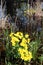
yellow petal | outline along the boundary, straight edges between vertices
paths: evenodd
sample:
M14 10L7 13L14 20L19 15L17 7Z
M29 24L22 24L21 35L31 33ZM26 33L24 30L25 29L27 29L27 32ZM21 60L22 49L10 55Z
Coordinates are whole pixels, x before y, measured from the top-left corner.
M30 36L27 34L26 33L25 38L28 38Z
M13 36L14 33L11 33L9 36L11 36L9 37Z
M30 41L29 37L27 40L27 43L31 42Z

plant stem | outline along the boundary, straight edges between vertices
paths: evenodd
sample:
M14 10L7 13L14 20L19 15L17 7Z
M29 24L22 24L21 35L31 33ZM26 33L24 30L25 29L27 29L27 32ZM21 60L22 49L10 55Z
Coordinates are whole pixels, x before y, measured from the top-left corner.
M42 65L42 61L41 60L41 65Z
M24 62L24 65L30 65L30 63L28 63Z

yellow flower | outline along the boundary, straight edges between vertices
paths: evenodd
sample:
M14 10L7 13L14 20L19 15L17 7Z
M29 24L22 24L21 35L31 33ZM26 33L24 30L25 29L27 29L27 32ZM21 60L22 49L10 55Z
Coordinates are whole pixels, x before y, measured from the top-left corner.
M14 40L11 40L12 46L15 46L16 44Z
M17 42L21 41L17 38L13 36L12 35L11 39L16 42Z
M14 34L15 33L12 33L8 36L12 37Z
M20 45L24 47L25 49L29 49L28 48L26 43L22 43L21 41Z
M20 56L21 54L21 59L25 61L31 61L32 57L32 53L30 52L28 52L28 50L20 48L19 47L19 51L18 49Z
M24 37L22 40L23 43L26 43L27 41Z
M21 39L23 38L23 33L22 32L18 32L15 34L14 35Z
M20 48L18 50L21 55L26 53L27 55L28 51L26 49Z
M26 33L25 38L28 38L30 36L27 34Z
M32 53L30 52L28 52L29 55L28 56L30 62L32 58Z
M15 46L16 43L13 37L11 40L12 46Z
M20 32L15 33L21 36L23 36L23 34L24 33Z
M22 46L26 49L28 49L26 42L27 44L27 40L24 38L23 38L21 43L19 44Z
M19 34L13 34L20 39L22 39L23 36L17 35Z
M31 42L30 41L29 37L27 40L27 43Z
M18 50L21 55L25 50L21 48L18 49Z
M12 35L11 40L12 46L15 46L16 42L17 42L21 41L17 38L13 36Z

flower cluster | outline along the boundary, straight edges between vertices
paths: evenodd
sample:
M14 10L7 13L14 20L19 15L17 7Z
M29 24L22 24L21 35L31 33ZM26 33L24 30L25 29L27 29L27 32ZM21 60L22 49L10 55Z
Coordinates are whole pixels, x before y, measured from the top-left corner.
M15 33L11 33L10 35L11 39L11 43L14 48L18 43L19 48L18 46L18 54L19 54L21 59L25 61L31 61L32 57L32 52L28 50L28 45L30 41L29 35L27 34L23 35L23 33L22 32L19 32Z

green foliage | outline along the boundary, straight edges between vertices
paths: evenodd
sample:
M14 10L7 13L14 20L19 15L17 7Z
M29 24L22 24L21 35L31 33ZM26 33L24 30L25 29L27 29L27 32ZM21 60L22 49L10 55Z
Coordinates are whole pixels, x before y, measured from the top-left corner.
M41 56L39 58L40 61L43 61L43 54L41 54Z
M9 33L7 29L4 33L6 40L6 58L8 62L6 65L12 65L10 62L10 57L12 57L17 59L21 56L19 55L17 49L18 51L19 45L18 44L14 47L11 46L10 38L9 37ZM33 40L28 44L29 48L29 51L31 51L33 56L33 60L36 60L38 58L41 62L42 60L43 62L43 56L42 54L39 58L38 57L37 53L40 46L41 41L40 40L40 39L36 37L36 38L33 42ZM17 65L16 62L15 65Z
M30 44L31 49L30 47L30 49L32 52L33 56L33 60L35 60L37 57L37 52L40 45L40 40L34 40L36 41L32 41Z
M39 59L38 58L38 52L41 42L41 40L40 40L43 33L41 31L40 35L37 33L39 32L35 33L32 33L34 38L35 38L35 40L31 40L33 41L29 44L31 48L30 49L32 52L33 56L33 60Z

